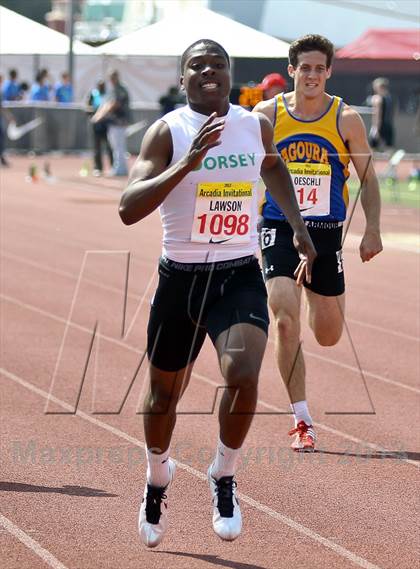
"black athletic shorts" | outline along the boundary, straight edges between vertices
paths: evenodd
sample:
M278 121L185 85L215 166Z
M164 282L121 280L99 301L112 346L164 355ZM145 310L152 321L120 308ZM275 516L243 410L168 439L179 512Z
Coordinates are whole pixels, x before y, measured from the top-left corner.
M152 302L148 327L148 360L157 368L167 371L176 371L183 368L197 358L207 333L214 344L220 333L238 323L248 323L258 327L268 334L269 319L267 305L267 295L258 260L253 256L227 261L200 264L175 262L164 257L159 261L159 283Z
M390 124L384 123L379 130L379 135L380 137L386 145L390 147L394 146L394 131L392 125Z
M324 296L337 296L343 293L345 288L341 241L342 237L342 224L338 222L328 222L307 221L306 224L317 254L312 270L312 281L309 285L305 281L304 286L314 292ZM298 253L293 244L293 230L287 221L264 219L260 225L260 243L262 255L264 277L266 281L274 277L283 276L294 278L294 273L299 263Z

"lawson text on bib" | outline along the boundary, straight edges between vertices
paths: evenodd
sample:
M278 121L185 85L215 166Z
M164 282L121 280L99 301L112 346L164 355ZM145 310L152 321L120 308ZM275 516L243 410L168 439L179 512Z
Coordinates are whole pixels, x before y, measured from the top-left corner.
M236 244L249 242L251 237L250 233L251 209L253 191L252 182L221 182L201 183L197 185L194 217L191 235L191 241L196 242L221 244L226 243Z

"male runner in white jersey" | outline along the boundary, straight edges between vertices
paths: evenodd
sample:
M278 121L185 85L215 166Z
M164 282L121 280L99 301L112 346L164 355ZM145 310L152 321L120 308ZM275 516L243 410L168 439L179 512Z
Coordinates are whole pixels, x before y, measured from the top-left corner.
M159 283L152 304L148 329L148 353L150 368L150 390L144 404L144 423L148 462L147 481L139 517L139 530L142 541L152 548L162 540L167 527L166 493L174 474L175 464L169 457L169 448L176 417L176 406L189 381L194 362L208 333L215 347L226 386L219 409L220 434L215 459L208 472L213 506L213 529L223 540L234 540L241 532L241 514L235 493L236 483L234 479L237 460L255 411L259 370L267 341L268 315L265 289L255 252L258 248L258 200L257 183L261 174L288 217L302 262L298 281L310 280L311 266L316 254L300 214L288 172L272 143L273 133L271 125L266 116L253 114L229 103L231 79L229 58L223 47L211 40L199 40L186 49L181 60L181 83L186 92L188 105L167 114L151 126L144 137L138 159L131 173L130 182L121 199L120 214L124 224L137 223L159 206L163 227L163 251L159 266Z
M325 93L326 80L330 77L334 48L330 41L320 35L308 35L292 43L289 50L289 74L294 80L294 91L277 95L273 99L259 103L253 110L265 114L273 125L274 137L273 141L291 173L300 209L318 254L313 269L311 282L304 283L309 323L319 344L329 346L336 344L342 335L344 312L344 276L341 250L342 228L348 203L348 191L346 183L350 158L362 183L361 200L366 219L365 231L360 246L360 255L363 262L368 261L382 250L380 231L380 194L364 126L359 114L337 97ZM261 240L263 263L270 304L276 323L276 353L279 369L289 394L296 427L288 433L294 436L292 450L307 452L314 451L315 434L305 395L305 368L300 339L300 309L302 288L294 281L294 272L300 260L293 247L293 234L281 208L272 197L271 188L268 184L262 211Z

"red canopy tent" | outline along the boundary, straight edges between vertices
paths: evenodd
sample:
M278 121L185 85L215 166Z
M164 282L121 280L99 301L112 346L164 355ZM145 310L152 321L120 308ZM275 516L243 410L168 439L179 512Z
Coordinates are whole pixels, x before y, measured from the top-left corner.
M420 61L420 29L368 29L361 37L336 52L336 59L402 60L405 61Z
M420 30L416 29L369 29L356 40L337 51L334 63L334 71L338 72L358 74L365 74L420 75Z

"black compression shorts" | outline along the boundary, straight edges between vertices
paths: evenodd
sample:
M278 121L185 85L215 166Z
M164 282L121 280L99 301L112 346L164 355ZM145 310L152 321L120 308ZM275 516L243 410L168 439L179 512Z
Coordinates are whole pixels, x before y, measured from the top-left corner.
M214 344L220 333L238 323L248 323L256 326L268 334L269 319L267 305L267 295L258 261L254 256L227 261L201 264L175 262L166 258L161 258L159 264L159 283L152 302L148 327L148 360L156 367L165 371L176 371L182 369L197 358L207 333Z
M344 293L345 287L341 242L342 236L342 224L338 222L307 222L307 228L317 252L317 256L312 269L312 280L310 284L304 283L305 287L314 292L324 296L337 296ZM264 277L266 281L274 277L285 276L294 279L294 273L299 263L299 256L293 244L293 233L292 229L287 221L264 219L260 229L260 243L262 254Z

